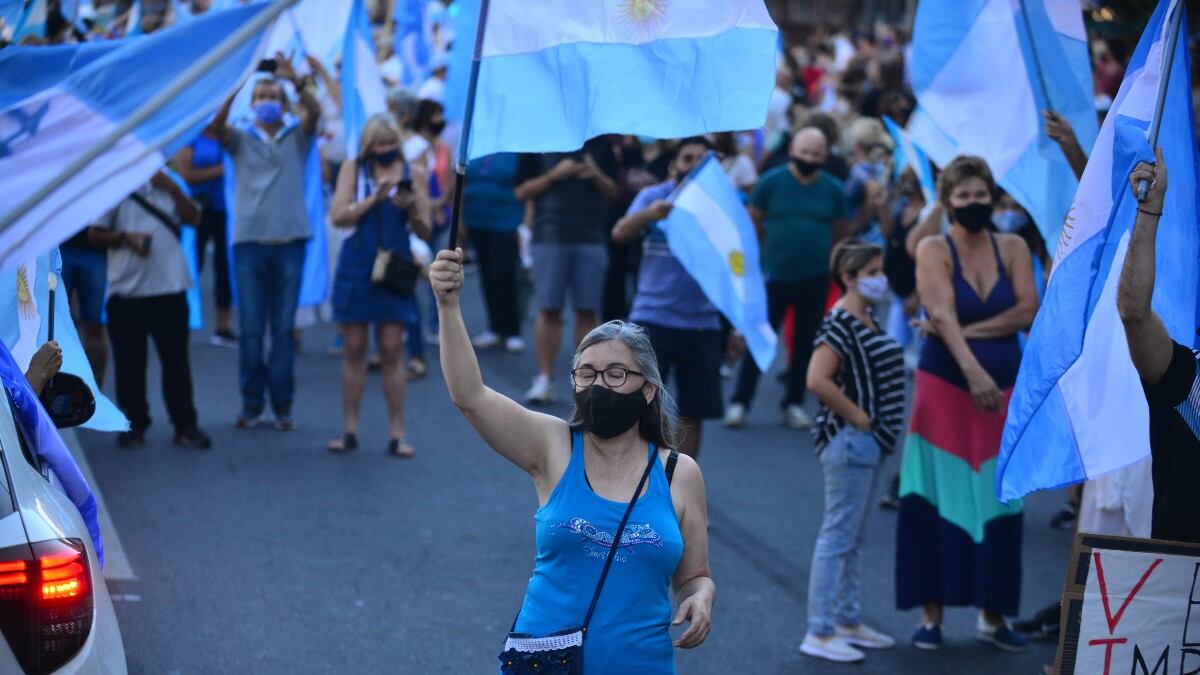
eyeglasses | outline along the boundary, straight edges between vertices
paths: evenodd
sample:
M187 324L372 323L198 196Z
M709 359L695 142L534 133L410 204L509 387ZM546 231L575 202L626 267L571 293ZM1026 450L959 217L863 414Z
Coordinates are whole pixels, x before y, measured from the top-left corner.
M572 382L576 387L583 388L591 386L596 381L598 374L602 379L604 384L611 388L618 388L624 385L629 375L636 375L645 377L643 373L619 366L612 366L601 371L595 369L591 367L581 367L570 371Z

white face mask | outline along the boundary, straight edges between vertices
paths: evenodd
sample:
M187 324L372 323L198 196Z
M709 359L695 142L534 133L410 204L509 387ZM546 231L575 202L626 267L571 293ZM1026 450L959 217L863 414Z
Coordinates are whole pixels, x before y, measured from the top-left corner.
M877 276L864 277L857 280L857 290L863 297L872 302L881 302L886 296L889 288L886 276L882 275L875 275Z

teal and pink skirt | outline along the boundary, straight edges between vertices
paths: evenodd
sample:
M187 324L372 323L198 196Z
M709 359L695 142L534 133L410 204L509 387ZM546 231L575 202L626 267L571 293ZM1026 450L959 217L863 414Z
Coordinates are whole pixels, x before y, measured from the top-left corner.
M1001 411L992 414L977 409L961 370L943 343L935 338L926 339L916 377L910 428L904 446L900 483L900 502L896 565L897 606L903 610L934 602L946 605L971 605L1006 615L1017 615L1021 577L1022 510L1020 502L1000 503L995 496L995 470L1008 402L1022 355L1016 337L1005 339L968 341L973 353L1005 395Z

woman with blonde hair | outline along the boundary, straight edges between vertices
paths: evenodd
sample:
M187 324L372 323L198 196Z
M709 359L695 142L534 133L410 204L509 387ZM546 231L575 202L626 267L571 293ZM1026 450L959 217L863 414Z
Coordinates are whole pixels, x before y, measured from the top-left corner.
M344 430L342 437L328 443L330 452L348 452L358 447L359 410L365 384L370 325L375 324L389 422L388 452L396 457L411 458L415 452L405 438L404 419L405 372L403 368L404 326L417 315L413 289L397 279L411 277L413 263L409 238L410 231L423 238L429 234L428 180L424 163L407 163L400 150L401 133L387 114L371 116L362 131L357 160L344 162L339 171L329 216L336 227L355 228L343 244L337 262L333 293L334 320L339 326L344 341L342 375Z

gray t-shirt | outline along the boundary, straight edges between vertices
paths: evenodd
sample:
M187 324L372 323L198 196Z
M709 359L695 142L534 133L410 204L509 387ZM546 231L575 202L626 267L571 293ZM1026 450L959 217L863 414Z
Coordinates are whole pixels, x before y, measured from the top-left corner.
M256 127L251 130L234 128L225 147L233 163L235 176L233 215L234 220L233 243L281 243L311 238L312 228L308 218L304 195L305 168L313 137L302 130L298 124L283 129L273 140Z
M148 256L141 257L128 247L110 248L107 253L107 297L147 297L180 293L190 286L190 276L180 241L164 223L131 197L126 199L106 215L98 225L120 232L149 234L151 238ZM179 217L172 196L164 190L146 184L134 192L178 223Z

